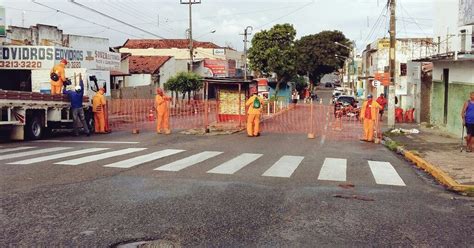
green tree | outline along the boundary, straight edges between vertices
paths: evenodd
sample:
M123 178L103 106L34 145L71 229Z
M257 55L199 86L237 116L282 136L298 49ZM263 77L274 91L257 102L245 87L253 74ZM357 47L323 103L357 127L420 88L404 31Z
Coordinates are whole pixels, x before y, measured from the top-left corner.
M292 25L288 24L277 24L269 30L263 30L255 34L251 43L252 45L248 52L248 58L252 69L268 77L272 73L277 74L277 83L275 93L277 96L281 84L289 81L296 73L296 56L295 41L296 31Z
M295 88L300 94L308 85L305 78L302 76L295 76L292 80L293 83L294 81Z
M301 37L296 43L295 45L297 52L297 70L300 75L308 75L311 81L316 85L325 74L333 72L343 66L344 62L342 59L335 57L336 54L347 57L349 56L350 52L347 48L334 44L337 42L350 47L350 41L346 38L342 32L336 30L334 31L323 31L317 34L310 35Z
M182 93L182 99L185 99L186 94L188 94L188 101L191 97L191 93L195 93L200 90L201 90L203 86L202 77L194 73L190 72L181 72L176 75L170 78L165 84L165 89L176 93L176 98L178 98L178 93Z

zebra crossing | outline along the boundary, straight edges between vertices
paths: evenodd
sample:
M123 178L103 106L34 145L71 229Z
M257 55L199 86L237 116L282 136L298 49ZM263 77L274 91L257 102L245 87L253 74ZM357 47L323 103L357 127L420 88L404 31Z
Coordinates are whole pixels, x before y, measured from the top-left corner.
M56 165L74 166L85 165L93 162L100 161L111 158L120 158L125 155L141 152L146 153L107 164L101 166L108 168L117 168L126 169L170 157L172 158L181 156L172 162L160 166L153 169L154 171L171 172L178 172L198 164L216 157L222 156L225 152L215 151L204 151L183 157L181 155L186 150L178 149L165 149L156 151L146 148L128 148L113 150L109 148L86 148L71 150L73 147L62 147L40 148L33 146L23 146L25 147L4 148L0 148L0 161L6 161L6 165L31 165L51 161ZM212 174L233 175L247 167L257 164L267 164L267 161L262 162L264 154L250 153L242 153L210 169L205 173ZM395 169L389 162L381 161L367 161L368 166L376 184L382 185L401 186L407 186ZM283 155L263 172L262 177L283 178L290 178L303 162L305 158L304 156L297 156ZM325 158L318 175L317 180L324 181L328 181L343 182L347 181L347 159L341 158Z

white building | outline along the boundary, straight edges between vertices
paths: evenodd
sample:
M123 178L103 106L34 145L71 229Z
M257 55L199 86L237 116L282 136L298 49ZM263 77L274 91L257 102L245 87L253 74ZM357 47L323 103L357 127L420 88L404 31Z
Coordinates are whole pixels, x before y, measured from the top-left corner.
M433 79L428 91L421 93L425 94L430 101L430 123L441 127L448 132L458 135L461 131L462 127L460 112L464 103L468 98L470 92L474 91L474 35L473 31L474 25L474 0L462 0L454 1L436 0L435 5L436 11L434 33L435 39L439 42L437 46L437 52L432 56L425 58L419 61L428 61L433 63Z
M408 71L407 63L412 60L432 55L434 52L432 39L426 38L398 38L396 44L396 48L395 89L395 93L398 99L398 106L404 109L412 108L415 106L414 97L417 93L415 84L409 83L407 79ZM362 84L366 94L370 93L375 96L385 93L387 95L388 91L384 84L377 82L376 77L385 73L385 78L389 79L389 51L390 43L389 39L378 39L367 46L362 55Z
M209 77L234 77L238 69L243 68L243 53L234 50L230 48L222 47L210 42L204 42L194 41L193 46L194 55L193 60L193 71L203 76ZM167 56L174 57L176 61L176 73L188 70L188 65L190 61L189 39L130 39L118 50L122 53L129 53L135 56Z

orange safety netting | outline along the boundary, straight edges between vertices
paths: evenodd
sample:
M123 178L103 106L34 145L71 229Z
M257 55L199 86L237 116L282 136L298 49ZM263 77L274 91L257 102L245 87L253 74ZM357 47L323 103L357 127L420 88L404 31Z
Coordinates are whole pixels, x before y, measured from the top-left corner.
M349 110L340 111L335 109L333 105L314 104L299 104L295 105L279 102L268 102L262 106L262 118L261 131L265 133L297 133L304 134L311 133L329 139L333 138L339 140L353 140L361 137L363 127L359 120L357 111ZM238 112L233 114L222 114L221 103L215 100L192 100L172 101L169 108L170 114L170 126L173 130L196 129L208 127L214 124L223 124L230 123L231 125L245 127L246 116L244 112L239 117ZM147 130L155 130L156 124L156 113L153 99L114 99L108 101L109 126L113 130L124 130L136 128ZM381 137L379 124L377 120L376 125L377 135Z

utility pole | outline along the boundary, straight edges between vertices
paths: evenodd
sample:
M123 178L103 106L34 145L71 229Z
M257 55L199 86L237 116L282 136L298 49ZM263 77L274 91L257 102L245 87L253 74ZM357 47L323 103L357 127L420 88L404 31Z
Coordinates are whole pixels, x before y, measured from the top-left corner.
M251 35L252 30L253 32L253 27L251 26L247 26L244 30L243 36L244 34L244 41L243 39L244 45L244 80L247 80L248 76L247 69L247 49L248 35Z
M201 0L180 0L180 3L189 5L189 42L190 60L189 71L192 72L193 70L193 52L194 54L193 47L192 28L192 5L195 4L201 4Z
M395 124L395 88L396 66L396 57L395 59L396 51L396 18L395 20L396 5L395 0L389 0L390 16L390 48L389 52L390 78L390 83L388 93L389 91L388 108L388 123L387 123L389 127L394 128Z

